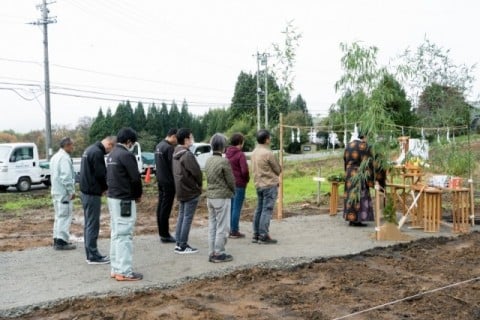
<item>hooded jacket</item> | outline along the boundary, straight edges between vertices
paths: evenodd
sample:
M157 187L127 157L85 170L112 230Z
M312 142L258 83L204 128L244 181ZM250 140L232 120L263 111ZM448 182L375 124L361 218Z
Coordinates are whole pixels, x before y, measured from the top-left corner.
M225 155L228 160L229 160L235 180L235 186L241 188L245 188L248 183L250 179L249 170L245 155L237 146L231 146L227 148Z
M178 201L188 201L202 194L202 172L198 163L193 154L189 149L182 145L178 145L175 149L173 155L173 174L175 183L176 195Z

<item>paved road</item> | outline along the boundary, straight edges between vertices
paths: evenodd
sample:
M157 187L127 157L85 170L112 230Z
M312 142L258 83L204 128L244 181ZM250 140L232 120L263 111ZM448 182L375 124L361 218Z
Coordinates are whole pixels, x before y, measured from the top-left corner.
M280 263L297 263L320 257L338 256L357 253L374 247L391 245L395 242L377 242L371 237L374 231L373 226L362 228L348 227L339 215L331 217L327 215L297 217L271 221L271 235L279 240L278 245L260 245L251 243L250 224L242 223L241 230L247 232L247 238L228 240L227 249L234 257L234 261L222 264L212 264L207 261L207 228L203 227L192 229L189 243L201 250L195 255L181 256L173 253L173 244L160 244L156 236L138 236L134 238L134 270L144 274L144 280L137 282L117 282L109 277L109 265L86 265L82 243L76 250L64 252L55 251L50 247L46 247L16 252L0 252L0 316L9 316L27 311L34 306L43 305L74 297L129 292L134 289L171 286L186 281L192 277L223 274L238 268L246 268L263 262ZM415 239L432 236L451 235L450 229L442 227L441 233L429 234L403 227L403 232ZM99 245L102 252L108 253L109 240L100 240Z

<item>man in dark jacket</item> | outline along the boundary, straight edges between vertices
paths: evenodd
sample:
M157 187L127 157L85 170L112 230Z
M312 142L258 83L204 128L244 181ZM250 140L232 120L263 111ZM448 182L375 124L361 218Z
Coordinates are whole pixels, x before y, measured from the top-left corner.
M176 139L177 129L173 128L168 131L166 138L164 139L156 146L155 151L156 173L158 189L158 193L157 220L158 230L161 242L166 243L174 243L176 242L175 238L170 235L169 228L169 220L175 196L175 186L172 168L172 163L174 148L177 143L177 137Z
M112 150L107 158L107 187L108 185L107 197L108 205L111 217L111 244L110 248L111 270L111 277L119 281L134 281L143 279L143 275L132 271L133 231L136 220L136 202L140 202L143 190L141 176L137 164L135 156L130 152L134 147L137 140L137 134L132 128L122 128L117 135L117 146Z
M177 200L179 201L179 212L176 227L176 246L174 252L178 254L188 254L198 252L197 248L192 248L188 243L188 238L192 221L202 190L202 173L199 165L195 157L189 148L194 142L193 134L190 129L183 128L178 130L177 135L178 146L175 149L173 156L173 172L174 176Z
M94 143L85 150L82 156L80 172L80 181L81 199L84 211L84 242L86 254L86 260L88 264L105 264L110 262L109 257L101 255L97 247L97 241L99 233L101 208L101 197L107 189L106 176L105 154L108 154L112 149L115 143L116 137L110 136L105 138L100 142Z

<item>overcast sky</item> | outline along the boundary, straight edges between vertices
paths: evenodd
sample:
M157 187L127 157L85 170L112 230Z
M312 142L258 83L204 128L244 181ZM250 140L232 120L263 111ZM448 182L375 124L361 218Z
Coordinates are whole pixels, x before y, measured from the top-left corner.
M333 85L341 76L339 43L361 41L379 48L378 63L385 64L408 47L415 48L422 43L425 36L440 47L451 50L450 55L454 63L472 65L480 61L480 44L475 35L479 28L478 16L480 5L478 1L414 0L393 1L377 0L342 0L328 1L294 0L195 0L173 1L143 0L57 0L49 6L50 17L56 17L57 22L48 25L51 87L51 121L53 126L60 125L75 126L82 117L95 117L100 107L114 110L121 100L144 101L145 110L152 101L158 106L164 100L169 106L173 99L180 105L185 98L192 113L203 114L209 106L229 106L239 72L256 72L256 61L253 55L258 51L273 52L271 45L284 39L281 33L290 20L302 35L295 68L295 94L301 93L312 115L325 114L337 98ZM0 15L0 100L2 111L0 130L12 129L20 133L45 128L45 100L43 92L43 36L41 27L28 23L37 21L42 14L36 7L42 0L2 0ZM480 92L480 67L475 70L476 82L470 98L477 99Z

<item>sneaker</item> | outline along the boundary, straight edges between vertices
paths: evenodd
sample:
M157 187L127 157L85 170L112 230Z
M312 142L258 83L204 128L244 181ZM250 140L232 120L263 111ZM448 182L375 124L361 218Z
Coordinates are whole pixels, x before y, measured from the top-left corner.
M233 231L235 232L230 232L229 237L230 238L234 239L239 238L244 238L245 236L246 235L238 231Z
M258 239L258 243L261 244L276 244L278 241L275 239L270 238L270 236L268 235L264 236L259 236Z
M177 246L174 250L175 253L180 254L190 254L197 253L198 251L198 249L190 247L188 244L183 247L181 247Z
M95 265L98 264L108 264L110 263L110 259L109 258L105 256L101 256L101 257L94 259L88 259L86 260L87 264Z
M137 273L133 272L131 274L127 275L117 274L115 275L115 279L118 281L138 281L143 279L143 275L141 273Z
M219 255L211 255L209 258L209 262L215 263L228 262L233 260L233 256L228 254L223 253Z
M259 237L258 235L254 235L252 238L252 243L258 243Z

